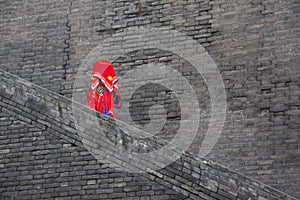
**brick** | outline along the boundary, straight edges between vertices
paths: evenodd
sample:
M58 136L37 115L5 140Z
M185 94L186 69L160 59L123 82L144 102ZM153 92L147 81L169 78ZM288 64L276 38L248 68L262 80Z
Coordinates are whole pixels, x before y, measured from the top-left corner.
M1 151L0 149L0 154L6 154L10 153L10 149L2 149Z
M242 178L226 169L231 168L298 197L299 163L296 158L299 146L289 141L297 141L299 98L299 80L297 56L299 39L296 29L297 10L293 0L278 2L250 0L237 3L233 2L203 0L189 1L146 1L134 2L116 1L111 4L73 0L68 1L56 0L50 3L38 0L26 2L26 6L17 1L13 0L1 3L1 33L0 68L26 79L20 79L0 72L0 104L2 112L13 117L7 121L0 121L1 134L10 135L9 139L0 139L2 144L10 144L10 152L1 157L0 161L13 170L24 172L25 168L15 169L11 164L21 157L22 165L43 165L49 161L64 164L59 166L44 165L51 172L55 171L74 180L75 184L82 184L85 174L101 177L100 187L109 187L104 183L122 182L129 176L129 183L137 181L139 185L156 183L165 187L164 191L170 200L188 198L170 189L173 184L180 189L177 179L197 182L202 175L208 179L205 186L210 189L206 194L213 192L216 198L222 198L216 193L216 180L225 185L229 192L234 193L237 186L225 184L230 176L239 184ZM144 47L143 38L136 38L134 33L118 40L114 34L121 34L125 28L144 24L181 31L184 35L190 35L207 50L217 65L223 78L226 90L228 110L226 121L221 136L208 158L216 161L227 167L208 164L202 161L198 163L189 162L191 167L180 162L157 172L156 177L152 175L143 176L154 182L143 181L133 178L128 174L114 173L106 168L89 168L87 162L96 162L92 156L83 159L76 148L70 150L76 153L61 155L59 151L49 155L36 154L32 158L29 153L46 149L61 149L62 145L47 145L61 142L53 138L59 138L63 141L84 148L75 130L73 121L70 117L71 102L51 92L62 94L66 97L71 97L76 74L83 60L103 38L113 38L106 52L117 50L122 39L126 40L125 47ZM116 60L119 75L142 64L160 62L173 67L185 78L195 91L205 118L210 119L210 97L206 82L200 73L177 55L158 49L146 50L131 52ZM132 100L131 118L136 116L137 123L146 124L150 119L146 108L155 104L166 104L167 120L159 137L169 141L180 127L180 105L170 100L168 95L157 97L155 91L142 91L145 95ZM132 86L137 80L154 79L139 71L123 89L133 90ZM170 73L164 77L158 76L155 80L176 80L175 89L182 92L181 83ZM27 127L32 125L49 137L29 136L33 139L20 139L36 130ZM58 198L59 194L55 194L49 189L49 194L31 196L31 199ZM199 132L198 140L191 145L196 154L203 137ZM180 43L180 38L168 38L166 33L161 42L175 41ZM249 198L252 192L246 189L245 194L240 193L240 198ZM205 134L209 120L201 125L201 133ZM269 197L257 197L271 199L279 195L272 191ZM260 185L248 182L259 190L266 191ZM71 199L80 199L79 193L74 192ZM52 179L46 181L54 185L60 179ZM122 93L124 99L130 99L129 92ZM140 188L135 188L127 195L134 195ZM10 195L19 194L17 189L11 193L4 193ZM32 185L42 188L43 186L33 181ZM145 45L154 44L154 40L150 39ZM98 197L107 199L109 195L103 194ZM153 193L143 199L155 198ZM220 171L217 175L208 168ZM46 91L33 83L53 91ZM186 187L189 198L197 198L190 194ZM177 47L185 50L184 44ZM62 104L62 109L58 108L57 103ZM26 125L21 127L16 121ZM86 197L94 198L92 193ZM286 173L274 173L282 170ZM194 170L200 166L202 170ZM111 173L115 177L109 179ZM24 198L28 198L24 190ZM272 149L272 155L267 147ZM38 173L35 178L41 178ZM37 147L30 147L30 143ZM198 186L197 190L204 189ZM10 190L15 190L11 185Z

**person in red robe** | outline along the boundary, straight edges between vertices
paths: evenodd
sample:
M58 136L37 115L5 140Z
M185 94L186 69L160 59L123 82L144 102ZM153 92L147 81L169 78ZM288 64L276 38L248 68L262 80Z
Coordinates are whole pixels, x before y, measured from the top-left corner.
M118 90L117 83L117 78L113 66L109 61L105 60L100 60L95 63L92 73L91 86L88 92L87 101L87 106L99 112L104 114L109 117L116 118L116 114L115 113L114 108L120 108L122 105L122 100ZM114 104L114 97L113 92L118 99L118 104Z

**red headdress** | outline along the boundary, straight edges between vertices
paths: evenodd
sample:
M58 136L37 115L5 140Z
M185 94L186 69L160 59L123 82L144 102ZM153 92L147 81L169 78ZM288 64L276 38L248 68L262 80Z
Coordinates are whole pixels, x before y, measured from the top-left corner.
M111 63L105 60L100 60L95 63L92 73L92 89L94 89L98 86L99 82L98 79L102 80L101 81L110 92L112 92L114 89L114 85L117 81L117 78L115 72Z

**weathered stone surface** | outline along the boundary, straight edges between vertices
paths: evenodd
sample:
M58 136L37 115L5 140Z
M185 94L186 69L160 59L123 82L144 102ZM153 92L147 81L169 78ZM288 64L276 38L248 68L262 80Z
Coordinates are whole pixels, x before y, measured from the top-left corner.
M3 71L0 76L1 88L7 88L3 93L9 93L15 87L23 88L11 95L15 98L7 98L7 94L1 95L7 104L1 104L0 110L5 108L16 114L13 123L18 123L28 130L24 131L14 131L14 137L19 139L15 141L11 140L4 150L0 144L0 152L3 157L0 170L5 180L3 196L17 197L21 195L27 198L32 198L31 192L35 191L33 187L17 189L13 196L9 191L13 187L31 182L34 187L44 188L46 190L36 199L64 196L68 187L68 196L95 197L101 195L107 194L106 198L118 199L128 197L130 191L135 191L135 195L145 198L150 198L156 194L155 189L151 189L154 185L158 184L165 188L163 194L169 195L169 189L179 196L169 196L170 199L193 198L197 197L205 199L231 199L250 195L254 198L292 198L275 190L235 173L213 162L202 159L186 152L181 159L159 171L145 170L149 174L133 175L116 171L112 168L102 167L109 170L104 177L101 173L101 166L96 162L92 165L88 164L95 158L84 152L82 141L72 127L67 127L56 112L51 111L55 106L55 102L59 101L62 97L55 95L40 87L38 93L34 90L38 87L34 85L29 86L17 78L11 80L13 76ZM29 113L37 118L29 124L25 122L18 108L24 106L13 100L23 93L29 93L39 105L48 105L41 115L37 112ZM133 149L140 141L149 148L158 148L157 144L162 145L168 143L162 142L155 138L151 137L143 140L136 140L128 139L128 148ZM100 133L94 134L95 130L91 126L84 134L94 136L84 138L86 144L94 145L95 137L102 140L109 135ZM101 125L105 129L109 128L111 132L120 129L114 122L99 115L103 121ZM66 108L62 113L72 121L72 112L69 112L71 104L70 100L66 99L60 104ZM118 164L130 161L116 156L109 158L110 164ZM105 144L110 155L115 154L113 144ZM122 137L131 137L139 132L122 132ZM14 160L5 160L12 157L17 159L18 169L14 168L11 164ZM59 129L51 124L47 123L47 119L55 120L58 125ZM82 112L91 112L91 110L78 104L77 110L82 108ZM26 104L29 110L34 109L36 104ZM32 132L30 130L35 125L38 129ZM149 163L158 161L146 158ZM67 141L78 146L66 145ZM143 157L137 162L144 162ZM65 189L58 193L60 187ZM13 152L18 148L20 153ZM129 181L125 181L128 177L132 177ZM10 107L12 103L16 107ZM175 147L172 151L178 151ZM94 193L94 196L86 194ZM135 140L135 144L130 143ZM2 118L7 120L11 118ZM18 144L19 140L23 142Z
M171 27L182 32L196 40L205 47L217 64L225 84L228 108L226 123L221 136L208 158L299 198L299 136L300 130L299 107L300 103L299 72L299 35L297 29L299 25L299 6L296 0L277 1L263 0L244 0L157 1L147 0L135 1L57 0L49 2L43 1L1 1L0 58L0 68L15 74L52 91L71 97L75 77L81 63L91 50L103 40L123 31L126 27L144 26ZM7 93L1 90L0 106L5 115L0 117L1 144L5 145L2 151L6 150L6 144L10 147L9 155L18 152L24 141L12 133L28 134L38 132L56 135L66 144L65 148L72 148L68 145L81 145L70 119L66 108L54 103L52 108L24 94L13 100L13 92ZM181 73L193 86L198 97L202 110L208 111L205 115L209 120L210 97L201 75L196 73L194 69L171 53L153 49L134 52L116 60L114 64L119 75L139 65L155 62L163 63L172 67ZM180 111L177 100L166 91L160 88L166 95L157 97L151 90L146 97L141 90L141 99L137 95L131 101L133 117L141 125L149 123L148 107L157 103L166 105L168 123L165 123L164 131L158 136L170 141L179 127ZM51 150L58 147L49 145L49 138L32 141L40 149L50 148ZM196 153L203 139L200 133L190 150ZM191 174L190 181L199 176L192 170L183 166L175 170L184 170L185 174ZM40 89L28 82L19 79L21 85L32 87L32 93L38 94ZM50 198L50 196L38 194L23 195L24 199ZM16 158L10 158L10 164L22 165ZM207 131L207 121L203 121L201 133ZM138 45L129 43L135 35L129 35L127 46ZM245 198L252 193L246 192L240 194L240 198ZM68 103L69 101L59 97L54 101ZM201 163L200 168L209 171L209 166ZM170 178L176 177L171 171L165 171ZM16 93L22 92L24 86L15 88ZM125 99L130 99L129 94L123 94ZM0 162L6 162L8 158L1 158ZM35 151L30 146L25 151ZM218 178L213 173L208 178ZM224 182L223 187L232 187ZM69 195L62 191L63 198ZM161 42L168 42L168 37ZM30 128L25 128L25 124L30 125ZM49 101L54 98L50 94ZM109 198L104 194L101 198ZM112 53L115 47L111 45ZM36 155L39 161L41 155ZM61 157L55 160L61 162ZM74 199L80 198L74 194ZM73 161L66 159L66 163ZM180 83L177 88L180 92ZM67 115L62 117L61 112Z

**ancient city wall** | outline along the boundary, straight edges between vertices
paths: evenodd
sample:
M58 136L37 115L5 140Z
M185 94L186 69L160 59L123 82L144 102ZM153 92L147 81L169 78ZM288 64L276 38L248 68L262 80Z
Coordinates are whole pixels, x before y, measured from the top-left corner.
M7 73L1 70L0 75L1 88L0 107L2 115L7 114L11 117L3 117L1 129L1 144L0 148L1 156L0 170L1 174L1 199L250 199L294 199L294 198L277 190L232 171L223 166L195 155L185 152L174 146L169 147L167 153L157 157L150 158L146 156L134 157L122 157L124 151L128 151L132 155L142 153L148 149L152 151L168 145L156 137L142 138L134 136L140 133L116 124L113 120L95 113L86 107L76 103L74 109L71 100ZM84 134L80 128L76 131L74 117L74 112L79 112L87 118ZM162 159L170 159L170 155L180 151L178 159L165 167L156 169L152 166ZM90 121L99 119L100 128L109 132L103 132L93 125ZM123 145L117 145L121 139ZM108 156L104 157L104 150ZM146 165L139 165L145 161Z
M212 151L208 154L207 158L250 177L299 198L299 157L300 88L299 45L299 3L295 0L229 0L193 0L181 1L165 0L161 1L147 0L134 1L112 0L103 1L89 0L59 0L51 1L29 0L15 1L1 1L0 40L0 68L66 97L72 97L74 82L85 58L95 47L108 38L117 39L110 41L114 49L118 47L118 34L122 34L128 28L142 27L153 28L164 28L182 33L196 41L208 52L216 64L223 80L226 93L227 112L223 131ZM8 196L16 191L28 191L33 187L37 187L33 192L38 192L40 185L33 185L26 189L23 180L18 180L29 171L41 167L38 163L31 166L18 162L19 158L31 155L32 150L20 149L25 145L35 144L46 152L41 157L42 162L58 162L48 165L58 169L52 171L47 169L53 177L49 177L49 183L37 196L45 192L49 194L62 184L67 188L59 192L68 197L68 190L74 191L80 188L74 182L87 187L107 188L107 192L99 191L107 199L113 179L122 180L131 184L136 184L133 192L127 195L137 195L136 191L147 191L153 195L177 199L187 197L166 186L156 185L155 181L125 174L108 177L115 172L103 172L105 179L98 172L112 169L102 169L90 155L81 147L77 147L76 138L65 137L60 143L60 133L70 129L60 129L49 131L59 137L50 136L44 127L54 126L55 122L42 125L31 120L23 120L8 112L1 112L1 144L11 144L10 153L16 158L10 158L11 163L1 163L2 170L7 170L2 180L11 180L2 182L2 188ZM207 119L211 118L210 94L204 78L184 58L161 49L145 49L125 53L113 61L119 77L142 65L152 64L156 66L165 65L178 71L180 77L184 77L195 91L203 119L196 138L189 150L197 154L203 139L203 135L208 129ZM179 128L181 117L181 108L178 100L172 96L167 88L157 87L155 91L146 86L130 96L135 89L133 81L124 85L122 94L129 104L132 123L144 126L149 123L149 105L162 105L171 101L165 108L167 122L157 136L170 141ZM67 166L67 174L73 174L78 169L78 175L70 176L61 183L56 181L61 175L62 166ZM29 180L48 181L42 171L35 175L28 175ZM96 173L95 178L89 179L90 186L85 181L80 182L81 174ZM134 75L142 79L146 75L141 71L136 70ZM90 164L96 168L84 172L86 163ZM162 100L158 102L156 97L163 92ZM3 147L2 156L6 155L8 149ZM75 161L74 155L85 155ZM103 178L104 182L100 184L97 177ZM2 100L2 106L10 104ZM23 197L35 194L24 194L20 193ZM91 190L92 196L98 190ZM150 92L150 96L145 95L145 91ZM62 161L65 154L67 161ZM127 48L132 45L129 40ZM181 90L175 87L176 92ZM51 154L45 155L50 150Z

